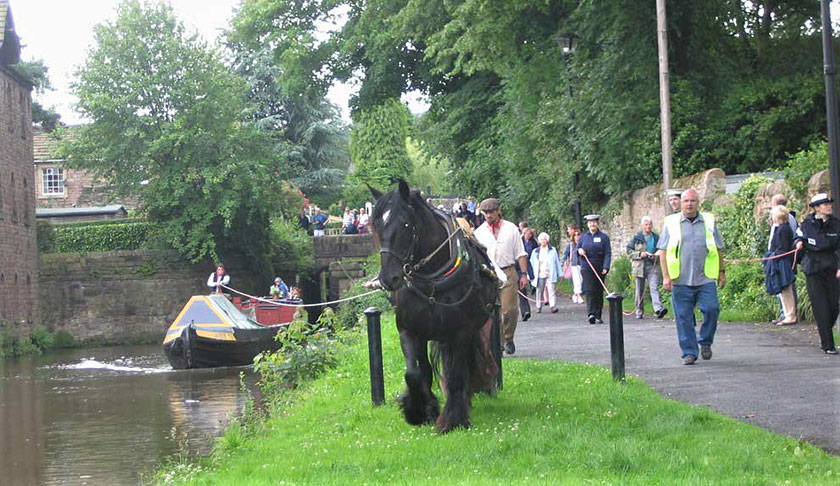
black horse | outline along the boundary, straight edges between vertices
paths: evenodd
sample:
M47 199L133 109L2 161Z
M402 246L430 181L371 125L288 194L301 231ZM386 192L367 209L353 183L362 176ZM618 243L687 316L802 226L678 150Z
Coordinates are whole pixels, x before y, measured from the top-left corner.
M498 329L500 318L498 299L499 284L483 248L465 236L451 217L427 204L418 191L410 191L405 181L400 180L397 189L384 194L370 189L377 201L371 217L372 226L381 246L381 263L380 282L385 289L391 291L402 349L406 362L405 380L408 388L398 399L407 423L415 425L435 423L439 431L447 432L455 428L470 426L469 414L472 395L478 391L495 392L500 350L489 345L491 328ZM438 401L431 388L433 371L428 352L428 342L433 340L433 356L443 392L447 400L442 414L439 409Z

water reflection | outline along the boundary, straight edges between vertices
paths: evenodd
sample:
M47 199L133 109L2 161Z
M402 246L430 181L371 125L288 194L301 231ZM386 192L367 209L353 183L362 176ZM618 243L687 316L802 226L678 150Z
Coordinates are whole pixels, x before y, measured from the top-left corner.
M158 346L133 346L56 352L44 357L30 357L0 362L0 484L137 484L142 473L147 472L185 446L192 453L207 453L212 446L212 440L222 432L230 417L243 409L246 396L240 389L240 372L252 373L243 368L177 371L171 370Z

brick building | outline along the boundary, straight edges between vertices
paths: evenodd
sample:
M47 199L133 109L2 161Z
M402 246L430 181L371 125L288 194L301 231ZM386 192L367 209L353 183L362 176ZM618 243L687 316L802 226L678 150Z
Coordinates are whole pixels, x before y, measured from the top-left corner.
M62 141L74 138L82 126L70 126L63 129L60 136L36 127L34 131L34 192L38 208L67 208L101 206L108 203L109 190L90 173L84 170L69 169L64 165L64 160L56 154L57 148Z
M38 318L36 295L38 257L36 243L35 204L32 183L33 148L31 110L31 84L15 72L10 66L20 61L20 43L15 31L9 0L0 0L0 320L7 322L33 321Z

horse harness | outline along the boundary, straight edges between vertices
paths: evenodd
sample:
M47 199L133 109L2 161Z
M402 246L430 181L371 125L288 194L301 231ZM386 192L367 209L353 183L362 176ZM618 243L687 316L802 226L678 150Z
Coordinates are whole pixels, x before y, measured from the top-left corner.
M415 263L413 263L419 244L417 236L416 225L411 224L412 241L407 254L404 258L386 246L381 249L380 253L389 253L403 262L403 278L408 289L431 306L456 307L467 301L479 287L482 273L497 281L498 277L488 264L478 261L467 246L470 244L463 234L462 228L448 215L435 211L435 214L447 230L448 236L435 250ZM450 260L444 267L428 274L420 273L418 270L428 263L448 242L450 249ZM441 291L456 287L465 275L469 278L467 290L461 298L451 303L441 302L434 296ZM484 302L483 306L489 315L499 305L498 296L490 302Z

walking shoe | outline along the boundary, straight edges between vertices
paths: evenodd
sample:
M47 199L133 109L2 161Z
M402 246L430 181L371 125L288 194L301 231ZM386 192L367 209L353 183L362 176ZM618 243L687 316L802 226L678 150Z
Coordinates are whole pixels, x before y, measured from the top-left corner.
M531 315L531 313L529 312L527 312L523 315L522 320L524 322L530 319Z
M604 324L604 321L599 318L595 320L595 323L598 324Z
M703 360L707 360L711 359L712 355L712 351L711 346L707 345L703 345L705 346L701 346L701 356Z
M541 313L541 308L538 307L536 310L536 313Z
M824 350L824 353L827 354L832 355L836 355L838 354L838 350L836 348L832 348L830 349Z
M515 354L515 345L513 341L507 341L504 346L504 352L509 355L511 355Z
M596 323L596 319L594 315L590 315L589 314L588 319L589 324L594 324Z
M555 307L551 307L551 313L557 313L558 311L559 310Z
M667 313L667 308L664 308L663 306L663 308L656 312L656 315L657 319L662 319Z
M636 319L643 319L643 315L641 314L636 314Z
M694 365L696 361L696 357L692 355L688 355L683 358L682 359L682 364L685 365Z

